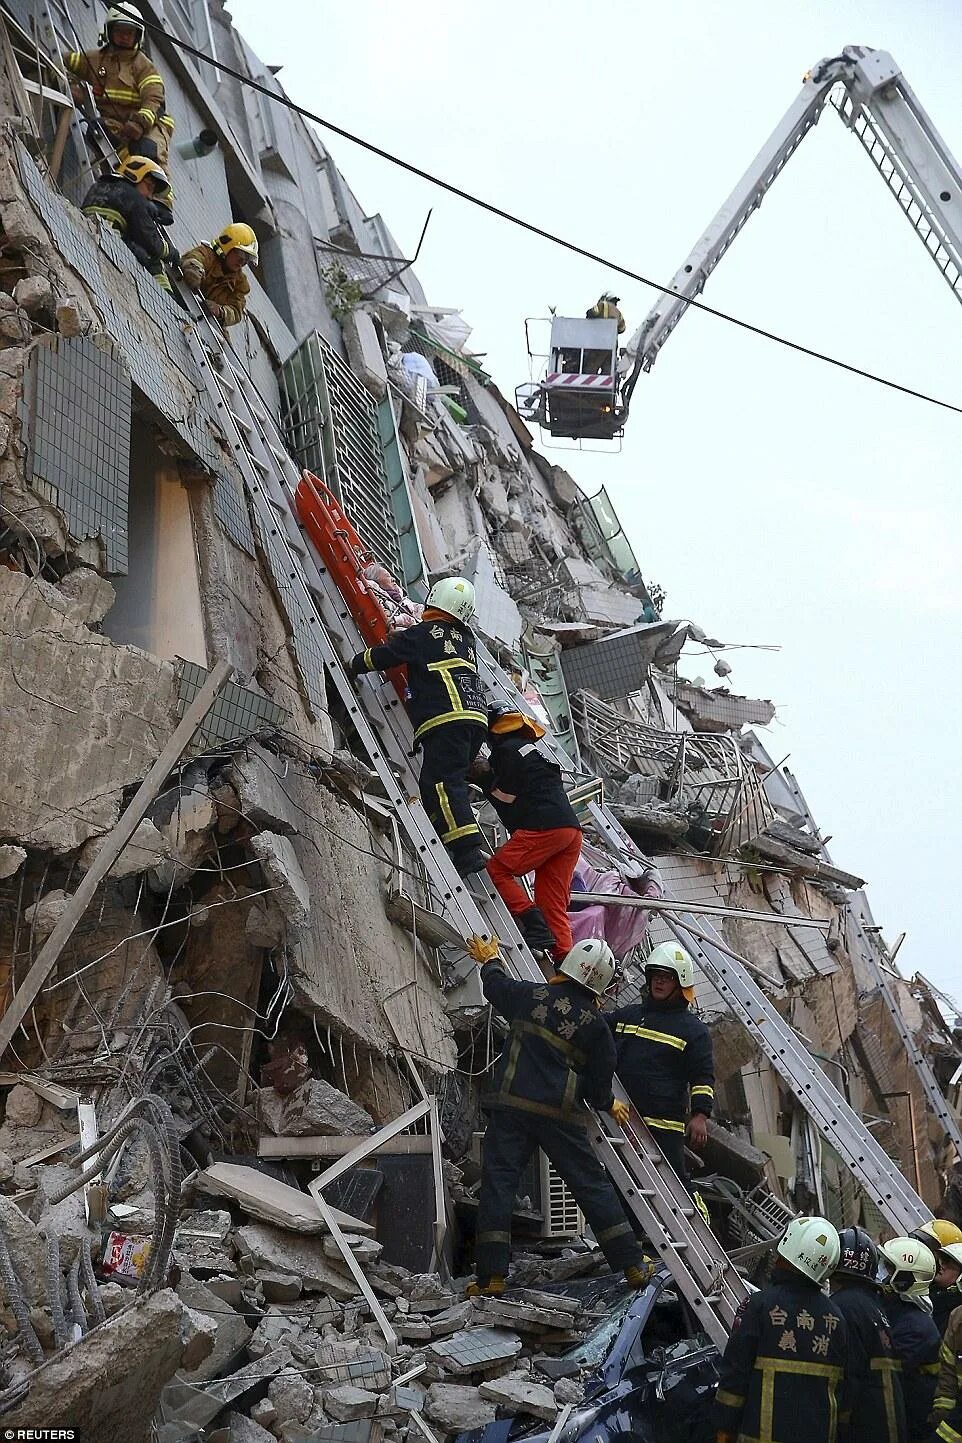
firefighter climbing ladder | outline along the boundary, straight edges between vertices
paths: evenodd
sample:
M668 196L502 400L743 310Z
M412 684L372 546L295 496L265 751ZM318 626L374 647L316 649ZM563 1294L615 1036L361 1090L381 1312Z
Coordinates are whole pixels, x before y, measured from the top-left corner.
M507 963L523 979L541 981L542 974L500 901L493 893L474 898L452 865L418 799L411 761L409 723L391 684L354 686L345 667L364 642L333 579L318 561L290 505L300 474L284 448L284 439L242 368L235 366L229 349L216 337L216 362L194 332L189 335L192 350L212 389L267 543L282 555L288 582L303 598L317 648L395 812L431 882L444 917L464 936L496 932L503 940ZM890 1223L899 1231L909 1231L931 1215L749 976L741 962L686 917L669 923L712 981ZM746 1286L644 1125L633 1118L624 1131L607 1119L589 1129L592 1144L707 1334L722 1345ZM592 804L594 823L614 856L641 855L608 810ZM488 656L483 664L489 680L517 700L516 689Z
M315 642L393 808L432 884L445 917L464 937L495 932L503 940L507 963L523 979L543 982L543 975L496 896L473 897L453 867L419 801L411 764L408 720L390 685L362 685L356 692L344 663L364 645L334 581L319 563L289 504L301 475L285 450L282 437L243 370L235 366L228 349L219 352L220 370L196 335L188 336L194 356L209 381L262 528L272 547L283 549L287 579L308 604ZM642 1123L633 1124L623 1135L610 1119L591 1127L591 1141L707 1335L722 1346L747 1287Z

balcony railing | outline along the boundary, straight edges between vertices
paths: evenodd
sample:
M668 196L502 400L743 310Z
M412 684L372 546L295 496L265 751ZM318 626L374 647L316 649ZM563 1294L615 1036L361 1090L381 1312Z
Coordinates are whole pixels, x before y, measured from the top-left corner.
M601 772L623 779L636 774L657 779L659 798L681 808L711 836L707 849L714 855L729 856L764 832L775 816L756 770L731 736L664 731L626 717L591 694L581 690L571 697L572 714L584 753L594 761Z

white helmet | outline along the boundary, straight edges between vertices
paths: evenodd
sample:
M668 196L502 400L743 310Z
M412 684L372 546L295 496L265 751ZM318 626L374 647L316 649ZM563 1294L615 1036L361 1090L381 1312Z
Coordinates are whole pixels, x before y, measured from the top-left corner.
M645 971L655 968L671 971L677 976L679 985L684 988L693 986L695 981L694 968L692 960L688 953L675 942L666 942L655 947L644 963Z
M939 1249L939 1258L946 1258L951 1262L957 1266L962 1267L962 1243L950 1243L943 1246Z
M616 968L615 956L607 943L599 939L590 938L576 943L558 966L558 971L599 996L603 995L611 984Z
M777 1253L805 1276L818 1284L838 1265L841 1253L839 1236L835 1227L827 1219L817 1216L797 1217L790 1222L777 1246Z
M936 1259L932 1250L915 1238L902 1236L879 1245L881 1256L879 1282L906 1298L925 1296L937 1270Z
M445 612L464 623L470 622L475 612L475 588L471 582L462 577L449 577L436 582L430 590L425 605Z

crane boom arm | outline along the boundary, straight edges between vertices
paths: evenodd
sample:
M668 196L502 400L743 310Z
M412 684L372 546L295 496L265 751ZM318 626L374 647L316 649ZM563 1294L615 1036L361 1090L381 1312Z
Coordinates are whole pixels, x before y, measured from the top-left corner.
M888 52L853 46L815 66L805 78L799 95L692 250L688 258L625 347L633 366L623 391L626 408L640 373L650 370L662 346L787 163L818 120L828 100L859 139L958 299L962 302L962 171Z

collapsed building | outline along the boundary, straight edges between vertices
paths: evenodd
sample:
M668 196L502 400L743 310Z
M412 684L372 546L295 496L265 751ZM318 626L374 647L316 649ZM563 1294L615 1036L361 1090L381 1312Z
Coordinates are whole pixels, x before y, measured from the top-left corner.
M482 1091L499 1039L438 919L437 895L358 739L358 722L329 682L330 659L284 548L252 494L250 445L215 376L222 341L153 282L111 230L77 210L95 160L58 67L59 53L96 32L86 7L4 0L0 141L0 618L5 676L0 769L0 979L8 1018L0 1141L0 1261L5 1339L0 1407L5 1422L84 1425L96 1439L211 1438L355 1439L454 1432L490 1421L499 1407L552 1421L579 1385L535 1365L576 1341L582 1304L556 1288L597 1268L573 1200L546 1163L533 1170L517 1213L522 1301L461 1303L451 1282L468 1257L477 1198ZM649 948L671 936L657 892L708 919L928 1207L962 1223L962 1192L955 1166L962 1039L949 1003L925 978L901 978L857 876L835 865L795 778L764 745L774 706L730 691L724 641L670 615L670 601L645 575L606 492L590 497L550 459L475 356L458 311L431 304L380 216L366 214L316 133L296 115L170 43L179 36L278 95L278 80L242 41L221 4L149 6L151 49L182 135L215 134L216 148L174 153L174 243L181 251L241 217L257 231L261 257L243 321L231 329L229 364L286 454L330 489L398 590L417 599L439 574L468 575L478 591L478 633L569 758L572 796L583 809L601 797L660 876L651 908L632 910L618 1003L633 999ZM696 1002L713 1029L717 1075L715 1116L698 1178L725 1246L756 1258L787 1215L811 1210L879 1233L885 1218L706 976ZM713 658L718 687L681 676L685 645ZM631 892L589 845L590 891ZM321 1209L306 1184L328 1178Z

